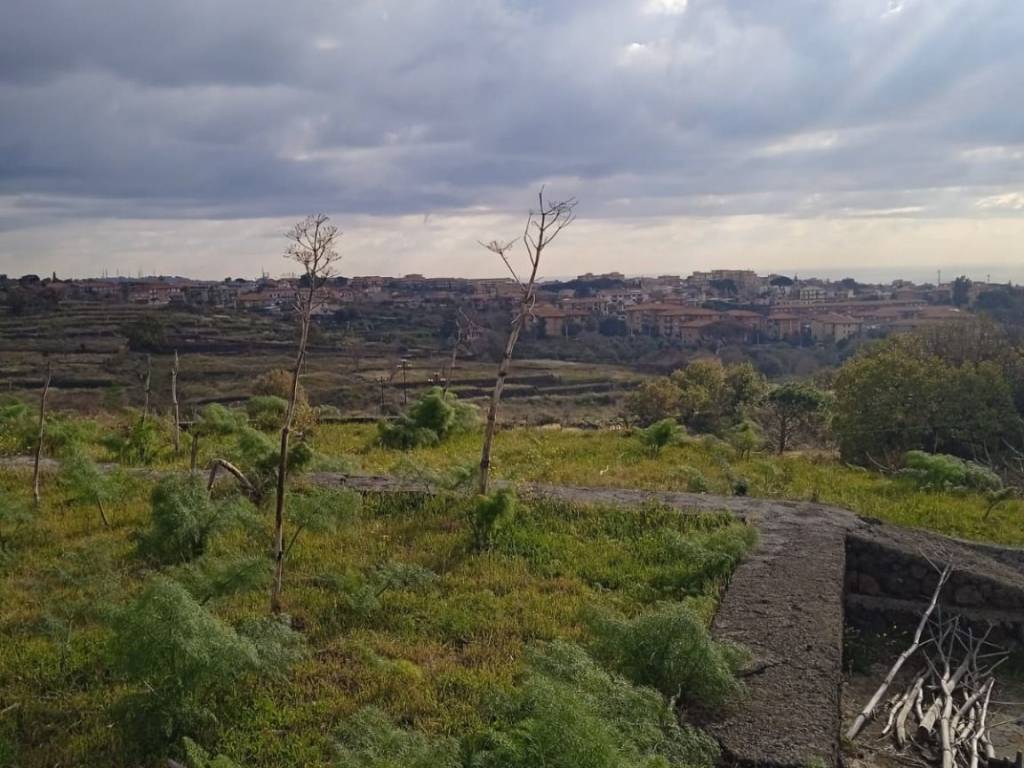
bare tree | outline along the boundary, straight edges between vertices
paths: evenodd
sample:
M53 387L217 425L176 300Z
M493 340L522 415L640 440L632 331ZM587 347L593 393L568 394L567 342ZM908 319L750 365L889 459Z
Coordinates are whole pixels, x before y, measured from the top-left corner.
M524 233L521 238L505 243L494 241L481 244L500 257L521 290L520 303L512 320L501 360L498 369L487 417L481 456L478 489L480 494L487 494L492 447L496 426L497 413L505 381L508 375L515 346L524 325L532 314L536 300L536 279L543 252L562 230L574 221L577 201L573 197L563 201L545 202L543 186L538 194L538 208L529 212ZM529 271L522 278L512 264L511 250L521 240L527 252Z
M329 217L322 213L309 216L294 226L286 235L290 243L284 256L303 267L302 281L297 288L294 309L298 318L300 331L297 352L292 368L288 403L281 431L276 491L274 541L275 573L271 596L271 612L280 613L285 554L284 535L284 524L289 438L296 408L299 379L305 359L313 313L322 302L322 287L333 272L333 265L340 258L334 246L340 234L336 226L329 223Z
M171 371L171 395L173 411L173 440L174 450L176 455L180 453L180 417L179 404L177 396L177 379L179 368L179 359L177 351L175 349Z
M457 312L455 319L455 331L449 364L444 378L443 393L446 395L450 387L458 355L461 345L465 342L474 324L461 308Z
M52 363L48 361L44 383L40 398L37 441L34 454L33 473L33 499L36 506L40 504L40 490L39 486L40 468L40 462L45 430L45 413L46 401L52 378Z

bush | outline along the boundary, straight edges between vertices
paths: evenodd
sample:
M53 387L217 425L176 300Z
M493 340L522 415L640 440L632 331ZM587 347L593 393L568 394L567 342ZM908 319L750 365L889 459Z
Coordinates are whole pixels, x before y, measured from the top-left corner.
M901 476L909 478L923 488L942 490L961 489L979 491L996 491L1002 487L1001 478L993 471L982 465L945 454L931 454L920 451L908 451L904 457L904 469L900 472Z
M287 400L274 395L258 395L250 398L246 405L246 411L250 421L257 429L264 431L278 430L282 427L288 404Z
M254 591L269 586L270 570L267 559L263 557L235 556L224 558L203 558L186 571L183 579L189 591L202 604L216 598L238 593Z
M292 372L282 369L276 369L264 373L257 378L253 387L253 394L258 396L262 395L275 397L288 402L291 392ZM312 428L316 422L315 413L309 402L305 389L300 382L297 386L296 393L296 406L294 416L293 427L298 431L306 431ZM281 422L276 427L280 428Z
M116 432L105 436L101 439L101 443L111 454L116 461L124 465L133 466L150 464L156 459L159 448L161 434L160 429L156 421L151 419L144 419L140 417Z
M503 525L509 522L514 516L516 499L513 493L505 488L489 496L478 496L471 506L469 511L472 545L474 550L481 551L488 549L492 546L495 536Z
M361 710L347 720L338 733L337 753L334 762L335 768L457 768L461 765L458 743L450 737L430 737L424 734L395 726L383 712L370 706Z
M594 637L592 649L596 657L637 685L651 686L667 697L674 698L688 705L711 709L718 709L741 690L734 674L745 658L744 654L732 646L715 642L701 619L683 603L666 603L631 619L611 614L594 614L590 620Z
M378 426L379 442L386 447L406 450L440 443L451 435L468 431L476 425L478 418L477 408L471 404L460 402L454 393L444 393L442 389L435 387L430 390L393 422L380 422Z
M639 431L638 435L642 443L648 450L652 456L658 456L663 448L678 441L682 433L682 429L674 419L669 418L658 421L646 428Z
M109 653L111 667L135 689L122 703L121 716L129 737L128 743L139 746L141 752L155 754L166 745L178 743L183 736L208 729L214 724L228 694L244 675L259 668L260 659L256 644L204 610L180 585L162 576L154 576L137 599L116 617Z
M747 459L752 453L761 449L764 443L764 435L759 425L749 419L744 420L726 432L726 440L736 451L740 458Z
M250 427L244 427L238 431L237 444L234 456L243 471L255 488L257 498L272 487L276 479L280 454L280 445L278 440ZM287 463L288 474L292 475L305 472L313 462L314 454L309 444L305 440L293 441L289 445Z
M62 462L57 479L58 485L72 502L96 507L104 524L109 526L108 506L122 495L129 481L123 471L109 472L102 472L98 466L82 453L75 451Z
M687 476L687 480L686 487L688 492L703 494L709 492L709 484L704 474L697 469L692 467L683 467L682 469Z
M242 412L228 408L220 404L212 403L204 407L197 422L191 427L201 436L224 436L236 433L246 426L246 416Z
M712 766L718 758L718 747L710 737L680 723L674 711L655 690L635 686L620 676L602 670L581 648L558 640L530 655L528 676L521 687L512 694L504 712L497 717L497 724L481 738L471 764L485 768L652 768L659 766Z
M218 504L211 500L201 480L197 477L182 477L172 476L161 480L151 492L151 520L149 529L138 536L138 553L145 558L164 564L191 561L204 553L210 539L218 530L222 530L247 512L245 501L235 500Z

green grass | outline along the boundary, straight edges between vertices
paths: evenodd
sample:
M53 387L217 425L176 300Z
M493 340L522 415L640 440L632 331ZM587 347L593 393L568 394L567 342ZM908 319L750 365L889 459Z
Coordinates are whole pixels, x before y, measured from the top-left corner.
M623 431L528 428L517 428L497 433L492 464L495 475L509 480L558 484L687 491L695 470L706 478L709 493L731 494L736 480L747 480L747 493L752 496L816 501L846 507L859 514L968 539L1024 546L1024 501L1010 500L987 513L986 499L980 494L922 490L911 482L843 464L826 455L764 454L741 460L729 446L713 439L691 438L664 448L658 456L651 456L636 437ZM316 448L327 455L355 457L364 473L390 473L416 467L442 471L474 461L479 453L479 434L457 435L441 445L404 452L384 449L374 443L374 425L329 425L318 428Z
M667 602L684 602L705 621L710 620L722 582L755 533L724 515L688 515L658 507L629 510L550 503L519 504L512 523L495 532L490 549L475 551L471 546L469 498L405 496L368 496L362 508L334 533L304 532L288 561L285 582L286 608L305 638L310 652L281 679L246 678L229 692L229 708L214 727L196 736L205 748L247 766L330 766L339 732L366 707L380 708L391 721L431 739L454 738L468 745L492 728L502 707L539 706L520 686L537 684L525 659L554 641L588 645L587 617L596 609L632 618ZM137 765L127 753L117 707L133 692L108 663L112 618L158 572L189 585L190 566L156 566L137 552L137 535L149 526L151 481L135 479L108 512L113 527L104 529L95 511L63 500L52 479L44 484L44 503L29 522L10 534L0 565L0 766ZM265 511L253 526L240 525L215 537L199 562L215 563L224 558L265 557L269 576L270 515ZM232 625L267 614L268 595L263 588L214 599L206 605L217 618ZM26 501L27 474L0 470L0 490ZM657 556L682 541L693 558ZM601 683L618 691L631 684L612 676Z

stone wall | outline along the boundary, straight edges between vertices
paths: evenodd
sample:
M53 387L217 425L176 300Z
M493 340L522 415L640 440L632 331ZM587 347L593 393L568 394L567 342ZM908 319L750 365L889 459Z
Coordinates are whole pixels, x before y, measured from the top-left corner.
M935 590L939 576L934 566L923 557L851 533L846 540L846 565L845 586L847 622L870 631L882 631L894 627L915 625ZM1024 647L1024 591L976 573L955 570L941 593L939 603L944 611L960 615L983 632L992 627L990 638L993 642L1016 648Z

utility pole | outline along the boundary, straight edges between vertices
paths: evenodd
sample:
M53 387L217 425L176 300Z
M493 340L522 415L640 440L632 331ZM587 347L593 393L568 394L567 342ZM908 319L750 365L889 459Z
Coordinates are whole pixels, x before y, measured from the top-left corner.
M379 404L380 413L383 415L385 411L385 387L387 379L383 376L379 376L376 380L380 387Z

